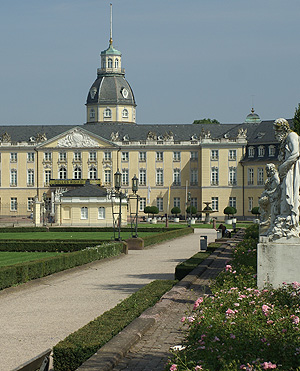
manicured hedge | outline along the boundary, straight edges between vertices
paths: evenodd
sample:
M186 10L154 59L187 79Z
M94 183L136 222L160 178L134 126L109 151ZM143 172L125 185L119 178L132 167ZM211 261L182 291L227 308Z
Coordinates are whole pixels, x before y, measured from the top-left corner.
M4 227L0 229L0 233L18 233L22 232L26 233L43 232L113 232L113 227L74 227ZM138 231L143 232L147 232L151 231L156 232L162 232L166 231L175 230L179 227L172 227L168 228L164 227L158 227L160 226L154 227L151 226L147 227L143 226L142 228L139 224ZM131 231L131 227L122 227L122 231Z
M17 264L5 267L0 267L0 289L2 289L26 282L35 279L39 278L58 272L94 261L118 255L124 251L124 243L107 243L100 246L87 248L84 250L68 253L60 254L57 256L34 261Z
M147 236L143 237L145 247L151 245L162 242L168 240L187 235L191 233L194 233L194 229L190 227L185 227L187 228L174 229L170 231L164 232L157 235Z
M207 252L199 252L194 255L190 258L177 265L175 269L175 279L177 280L181 280L200 264L200 263L208 257L212 251L222 245L220 244L222 243L212 243L208 245Z
M169 280L158 280L152 282L135 293L110 310L104 313L100 316L69 336L54 347L53 351L54 367L55 371L71 371L75 370L85 361L89 358L101 347L128 325L144 311L155 304L165 292L169 291L176 282Z
M108 241L94 240L80 240L75 241L65 240L28 240L0 240L0 251L6 251L25 252L23 251L32 252L72 252L82 250L88 247L97 246Z

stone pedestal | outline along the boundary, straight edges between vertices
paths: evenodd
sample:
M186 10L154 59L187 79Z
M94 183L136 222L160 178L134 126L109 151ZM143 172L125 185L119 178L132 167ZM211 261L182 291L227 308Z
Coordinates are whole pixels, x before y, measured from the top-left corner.
M130 238L126 240L126 242L128 246L128 250L142 250L144 247L144 240L141 238Z
M275 289L281 286L283 282L290 283L296 281L300 282L300 238L293 237L289 239L283 238L270 242L265 238L261 238L261 240L257 247L257 282L259 290L267 284L271 284Z

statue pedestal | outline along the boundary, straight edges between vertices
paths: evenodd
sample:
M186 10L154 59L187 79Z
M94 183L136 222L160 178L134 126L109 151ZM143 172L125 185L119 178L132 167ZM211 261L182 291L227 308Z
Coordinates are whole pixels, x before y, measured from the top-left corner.
M290 283L295 281L300 282L300 238L294 237L288 239L284 238L274 241L269 241L265 238L262 237L259 244L257 246L257 284L259 289L263 288L265 284L271 284L275 289L281 286L283 282Z

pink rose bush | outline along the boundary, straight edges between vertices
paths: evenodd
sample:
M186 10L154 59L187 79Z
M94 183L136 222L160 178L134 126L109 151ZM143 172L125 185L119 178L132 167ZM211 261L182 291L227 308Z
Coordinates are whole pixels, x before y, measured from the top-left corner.
M262 290L257 289L255 280L256 266L251 258L246 262L244 258L245 254L253 255L257 245L251 240L245 240L236 247L230 266L227 262L225 270L217 277L216 281L211 287L212 295L207 295L197 299L194 304L192 313L187 314L183 323L187 329L187 333L184 343L185 349L172 354L168 369L171 365L176 364L176 370L181 371L201 370L206 371L236 371L240 370L257 371L276 369L286 371L300 369L300 284L296 282L275 290L269 287ZM189 322L188 317L194 317L193 322ZM240 249L245 252L241 255Z

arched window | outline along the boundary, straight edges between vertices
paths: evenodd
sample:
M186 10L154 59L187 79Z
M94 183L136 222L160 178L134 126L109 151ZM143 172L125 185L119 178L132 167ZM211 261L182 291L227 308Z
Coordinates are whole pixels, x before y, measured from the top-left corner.
M95 110L92 108L91 107L90 114L90 119L95 118Z
M115 68L118 68L119 66L119 61L116 57L115 62Z
M81 210L81 219L85 219L84 220L88 219L88 208L86 207L82 207Z
M91 168L90 166L89 173L89 179L97 179L97 170L93 165Z
M106 63L104 59L102 63L102 68L105 69L106 65Z
M105 208L103 207L99 207L98 210L98 219L105 219Z
M78 166L77 165L74 169L74 179L81 179L82 171L81 173L81 168Z
M59 179L67 179L67 171L65 167L63 166L59 168Z
M104 110L104 118L111 118L112 114L112 113L111 109L107 108Z
M128 118L128 111L125 107L122 112L122 118Z
M113 61L110 57L108 60L108 68L112 68L113 66Z

